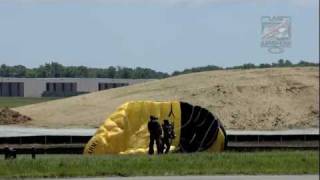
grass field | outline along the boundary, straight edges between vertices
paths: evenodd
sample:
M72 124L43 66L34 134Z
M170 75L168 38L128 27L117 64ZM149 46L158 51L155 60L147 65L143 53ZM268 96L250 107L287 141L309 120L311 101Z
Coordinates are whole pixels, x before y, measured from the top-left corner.
M113 156L93 156L71 155L40 155L33 161L30 156L21 156L14 160L0 160L0 177L51 177L110 176L137 176L160 175L204 175L227 174L248 174L252 175L259 174L319 174L319 161L318 152L314 151L272 151L270 152L228 152L216 154L203 153L187 154L174 154L158 156L147 156L143 155L135 156L131 155Z
M5 107L9 107L9 108L22 106L32 104L43 102L45 102L51 100L58 99L56 98L48 97L38 98L34 98L16 97L0 97L0 109Z

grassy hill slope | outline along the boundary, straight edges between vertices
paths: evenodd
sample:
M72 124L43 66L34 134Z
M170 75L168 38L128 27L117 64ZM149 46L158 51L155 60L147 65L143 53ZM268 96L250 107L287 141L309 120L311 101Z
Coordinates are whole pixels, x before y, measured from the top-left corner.
M118 106L127 101L132 100L179 100L184 101L207 108L221 119L227 129L273 129L306 128L319 127L318 119L319 117L319 68L313 67L308 67L304 68L280 68L245 70L227 70L196 73L188 74L126 87L102 91L79 96L30 105L14 108L19 112L32 118L33 120L25 125L48 127L98 127Z

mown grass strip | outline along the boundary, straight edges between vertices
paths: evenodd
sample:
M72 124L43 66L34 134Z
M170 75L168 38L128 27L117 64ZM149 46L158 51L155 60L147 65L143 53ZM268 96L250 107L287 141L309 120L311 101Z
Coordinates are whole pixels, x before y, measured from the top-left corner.
M57 99L59 98L49 97L36 98L18 97L0 97L0 108L2 108L6 107L11 108L21 106L32 104L43 102L44 102Z
M182 154L174 154L158 156L136 155L124 155L118 156L114 155L98 156L66 155L45 155L37 156L37 159L33 160L28 156L19 157L15 160L0 160L0 177L63 177L86 176L137 176L160 175L204 175L227 174L248 174L252 175L259 174L315 174L319 173L319 161L318 152L314 151L277 151L273 152L228 152L216 154L208 153Z

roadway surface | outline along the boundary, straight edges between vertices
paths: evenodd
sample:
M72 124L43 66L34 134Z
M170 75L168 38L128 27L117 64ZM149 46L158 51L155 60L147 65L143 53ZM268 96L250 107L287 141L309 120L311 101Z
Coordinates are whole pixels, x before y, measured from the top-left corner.
M93 128L86 128L88 129L82 128L59 129L43 128L38 128L26 127L10 125L0 125L0 137L12 137L35 136L93 136L97 129ZM266 131L253 131L233 130L227 130L227 134L230 135L318 135L319 133L319 129L313 128L315 129L302 129L288 130Z
M161 176L156 176L136 177L108 177L88 178L57 178L51 179L52 180L106 180L104 179L111 180L318 180L320 176L316 175L272 175L264 176L266 175L258 176L252 176L237 175L233 176ZM49 180L49 179L46 178L46 180Z

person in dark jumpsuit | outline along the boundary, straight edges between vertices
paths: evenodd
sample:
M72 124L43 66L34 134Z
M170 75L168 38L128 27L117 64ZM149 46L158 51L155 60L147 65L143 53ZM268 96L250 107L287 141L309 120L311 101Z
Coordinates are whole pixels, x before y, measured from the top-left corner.
M164 147L162 148L166 150L165 151L165 153L168 153L169 152L172 141L172 139L174 139L175 138L174 127L169 121L170 120L164 120L164 125L163 123L162 127L164 134L163 141L163 145L165 145L165 149Z
M148 128L150 135L149 149L148 153L150 154L154 154L154 148L153 150L154 142L155 140L156 142L157 148L157 152L158 154L162 154L163 152L163 144L161 136L162 136L162 129L160 124L158 120L159 119L153 116L150 116L150 119L148 123Z

